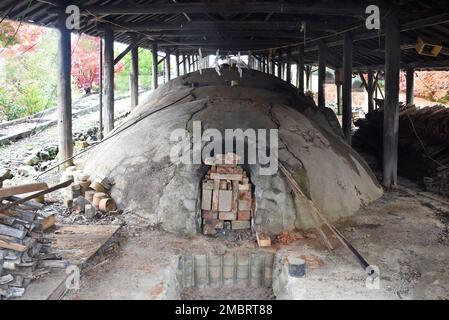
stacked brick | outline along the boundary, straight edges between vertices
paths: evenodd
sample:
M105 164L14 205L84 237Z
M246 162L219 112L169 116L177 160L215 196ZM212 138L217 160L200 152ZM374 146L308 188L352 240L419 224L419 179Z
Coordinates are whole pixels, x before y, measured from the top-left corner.
M210 167L202 183L202 226L203 234L208 235L212 235L216 234L217 230L224 229L239 230L251 228L251 222L254 211L254 200L252 196L252 187L246 173L241 166L236 164L236 156L231 153L221 157L230 161L217 161L220 157L209 159L205 161Z

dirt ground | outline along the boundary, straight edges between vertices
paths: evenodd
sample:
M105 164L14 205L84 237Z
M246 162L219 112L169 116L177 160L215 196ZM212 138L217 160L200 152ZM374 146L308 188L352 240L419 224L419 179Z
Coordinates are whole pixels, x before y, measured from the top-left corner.
M337 225L340 230L369 263L378 267L380 272L380 289L368 289L365 285L366 275L349 252L329 235L336 249L330 252L321 243L313 233L306 231L298 231L306 237L287 245L274 242L273 249L292 252L311 257L317 257L322 263L316 268L312 266L307 269L305 299L449 299L449 272L446 265L449 260L449 206L429 198L427 193L422 193L416 185L406 180L402 180L400 188L386 193L382 198L363 209L356 216L340 221ZM154 298L164 280L160 271L168 268L174 256L186 250L201 252L205 250L220 252L237 248L244 249L255 249L256 245L254 239L247 239L237 244L231 241L223 241L199 235L189 238L180 237L155 229L139 226L138 221L128 222L121 234L121 247L114 255L103 259L97 264L88 269L82 278L80 290L67 295L65 299L143 299ZM230 287L219 289L208 288L204 289L187 288L179 295L184 299L269 299L274 298L270 288L249 288Z
M449 252L449 200L422 191L416 184L400 178L400 187L387 193L381 198L360 211L357 215L339 222L337 226L353 245L359 250L369 263L380 268L380 289L367 289L365 285L366 276L349 252L333 239L336 249L330 253L313 234L287 245L274 242L273 249L290 251L309 256L317 256L323 263L317 268L308 268L304 299L449 299L449 271L447 266ZM166 271L173 265L173 257L186 250L214 250L221 252L237 248L256 249L254 238L249 238L239 242L217 240L202 236L188 238L172 235L150 227L126 214L117 218L125 224L120 235L120 247L112 253L97 258L86 271L81 281L81 290L67 294L66 299L151 299L159 296ZM44 144L56 142L56 126L0 149L0 166L7 168L16 168L23 164L23 160L31 151ZM273 298L271 289L231 288L223 289L186 289L179 297L187 299L268 299ZM74 122L74 131L95 125L98 114L92 113ZM11 183L15 184L26 181L31 178L17 175ZM117 102L117 110L126 111L127 100ZM59 180L55 171L43 180L51 182Z

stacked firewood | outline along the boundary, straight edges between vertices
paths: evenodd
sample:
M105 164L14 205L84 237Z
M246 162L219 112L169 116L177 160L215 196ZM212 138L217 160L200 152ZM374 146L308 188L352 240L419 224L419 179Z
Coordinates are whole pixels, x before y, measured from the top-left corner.
M69 167L63 174L61 180L73 179L73 183L65 189L64 202L65 206L73 211L77 211L83 213L86 219L93 219L99 212L104 213L116 212L117 208L115 202L110 195L110 190L112 185L108 178L98 175L91 179L89 175L81 171L77 171L75 167Z
M237 164L238 158L235 154L229 153L225 155L218 155L214 158L209 158L205 160L205 164L211 166L208 171L202 184L202 226L203 234L210 235L214 235L220 229L230 229L235 230L250 229L254 210L254 200L252 196L252 186L249 181L247 174L242 167Z
M25 292L26 288L31 281L51 271L52 268L65 268L68 263L57 254L52 252L50 242L44 238L44 233L55 224L55 216L53 210L47 210L44 205L32 200L23 201L24 199L11 194L15 193L21 194L23 190L42 189L39 194L43 194L52 188L45 188L46 184L37 183L0 189L0 195L3 195L0 202L0 300L21 297Z
M434 191L449 195L449 190L447 181L447 177L449 173L449 108L440 105L422 108L417 108L413 105L406 106L401 105L399 111L399 162L398 169L400 174L422 182ZM359 129L355 133L353 137L353 146L357 148L368 149L375 151L380 156L382 153L383 109L381 108L367 114L365 119L358 120L355 124Z

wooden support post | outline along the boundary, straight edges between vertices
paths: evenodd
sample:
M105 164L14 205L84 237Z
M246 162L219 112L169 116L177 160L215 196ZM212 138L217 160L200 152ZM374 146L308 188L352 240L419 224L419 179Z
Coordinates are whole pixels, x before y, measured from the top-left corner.
M185 54L183 54L183 75L187 74L187 67L186 62L187 64L187 58Z
M383 185L388 188L393 187L397 185L398 145L398 129L399 125L398 120L399 84L400 60L400 31L399 20L396 12L392 11L386 18L385 43L385 89L383 139Z
M368 88L367 93L368 91L368 112L370 112L374 111L374 102L373 98L374 90L374 72L371 70L369 70L368 73L368 83L367 81Z
M318 69L318 107L323 108L325 107L325 89L326 67L326 62L327 48L324 42L321 41L319 44Z
M168 48L167 47L165 51L166 55L165 62L166 80L167 82L171 80L171 73L170 56L170 49Z
M191 56L189 55L187 55L188 72L190 73L192 71L191 66L192 68L191 63Z
M307 65L305 69L306 73L306 89L307 91L311 91L312 89L312 67L311 65Z
M157 43L153 43L152 46L152 89L154 90L158 88L158 48Z
M71 32L66 27L66 14L61 11L58 15L59 43L58 52L58 105L57 109L58 119L58 131L59 159L61 163L73 156L72 127L72 108L71 85ZM72 166L74 161L70 160L62 165L62 169L68 166Z
M271 75L275 75L275 62L272 54L271 53L270 60L271 58L270 62L271 68L270 73Z
M341 97L342 85L338 83L336 84L337 102L337 113L338 115L342 115L342 104Z
M410 66L407 66L406 73L406 103L407 105L415 103L414 102L414 68Z
M251 51L248 51L248 67L249 69L253 69L254 68L253 65L253 56Z
M179 77L180 75L180 65L179 56L179 52L177 49L175 52L176 68L176 77Z
M131 79L130 83L131 109L134 109L138 104L139 89L137 88L139 87L138 80L138 45L131 50L131 62L130 75ZM134 39L133 42L135 41Z
M278 65L277 74L278 78L282 78L282 65L281 60L282 62L282 53L280 49L278 51Z
M297 75L298 83L298 89L300 93L304 93L304 47L305 46L301 45L299 47L299 54L297 66L297 71L298 77Z
M287 48L286 57L286 81L289 83L291 83L291 48L289 47Z
M343 107L342 122L343 132L345 136L347 143L351 145L352 113L352 56L353 44L352 35L349 31L344 34L343 55L343 80L342 99Z
M99 139L102 140L103 138L103 68L103 40L100 36L99 51Z
M107 25L104 30L105 42L105 102L104 117L105 115L105 124L104 129L106 135L114 128L114 34L112 29Z

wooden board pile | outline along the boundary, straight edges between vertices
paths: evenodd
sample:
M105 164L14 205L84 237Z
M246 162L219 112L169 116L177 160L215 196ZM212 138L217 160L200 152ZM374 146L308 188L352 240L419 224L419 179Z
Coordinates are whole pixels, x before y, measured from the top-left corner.
M426 186L433 191L439 192L443 194L449 195L449 185L448 181L449 169L449 108L440 105L422 108L417 108L413 105L401 105L399 109L399 162L398 167L399 173L403 175L419 181L423 181ZM381 108L367 114L365 119L360 119L355 123L359 128L355 133L353 137L353 146L358 148L371 150L381 156L382 152L383 108Z
M102 176L98 176L91 180L88 174L76 170L76 167L69 167L62 176L62 180L72 179L74 182L65 190L64 203L66 207L76 210L84 214L87 219L92 219L97 215L98 211L104 213L112 212L117 210L116 204L110 196L111 183L108 179Z
M246 173L241 166L238 165L238 156L231 153L224 155L218 155L214 158L209 158L205 160L205 164L211 166L202 183L202 230L204 235L214 235L220 229L240 230L245 229L250 229L253 216L255 203L252 194L252 186Z
M15 195L34 190L44 189L39 193L44 193L51 188L45 188L46 184L35 183L26 185L6 188L0 188L0 197L1 195L0 208L0 300L20 297L25 293L25 289L32 280L38 278L51 271L51 268L66 268L67 262L51 251L51 244L44 238L44 233L55 224L55 217L53 212L45 209L43 204L33 201L25 201ZM23 203L17 204L18 201Z

